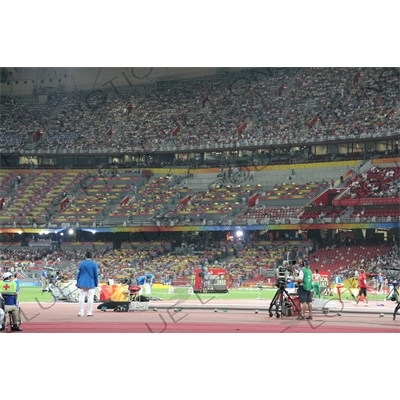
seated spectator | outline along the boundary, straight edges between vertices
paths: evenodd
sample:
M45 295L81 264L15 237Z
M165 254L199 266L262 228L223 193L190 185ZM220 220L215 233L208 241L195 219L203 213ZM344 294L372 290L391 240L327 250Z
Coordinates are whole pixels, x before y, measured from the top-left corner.
M19 307L15 305L7 304L7 298L4 298L1 292L5 293L16 293L16 284L11 278L13 273L9 272L5 272L3 275L3 281L0 287L1 293L0 291L0 299L4 301L5 305L5 311L11 315L12 322L11 331L22 331L19 325L21 324L21 319ZM3 319L3 325L7 322ZM1 327L4 329L4 326Z

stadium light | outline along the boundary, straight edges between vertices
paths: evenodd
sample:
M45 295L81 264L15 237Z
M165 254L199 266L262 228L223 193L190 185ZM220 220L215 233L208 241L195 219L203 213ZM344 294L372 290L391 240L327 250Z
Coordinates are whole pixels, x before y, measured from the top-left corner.
M73 229L70 229L68 233L71 235L74 233Z

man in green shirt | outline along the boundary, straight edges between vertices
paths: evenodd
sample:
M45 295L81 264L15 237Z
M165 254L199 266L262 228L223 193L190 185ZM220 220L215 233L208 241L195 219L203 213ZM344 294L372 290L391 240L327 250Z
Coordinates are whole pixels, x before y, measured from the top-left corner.
M301 269L298 277L297 282L299 286L298 291L302 314L297 319L312 319L312 272L310 268L309 261L304 259L302 263L303 268ZM308 314L306 317L307 307L308 309Z

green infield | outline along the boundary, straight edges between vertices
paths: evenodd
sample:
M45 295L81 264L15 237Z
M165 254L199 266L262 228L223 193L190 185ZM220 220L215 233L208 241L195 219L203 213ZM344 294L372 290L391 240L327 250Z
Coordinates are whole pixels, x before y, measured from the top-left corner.
M51 293L47 293L47 292L42 293L41 287L29 287L31 286L24 287L22 286L20 290L19 298L19 302L33 302L37 301L44 302L50 302L52 301L52 297Z
M189 294L188 287L173 287L173 294L168 287L158 288L152 290L151 296L160 298L163 300L175 300L180 297L190 300L200 297L206 301L210 299L223 301L226 300L271 300L275 294L277 289L276 288L266 289L244 288L232 289L225 293L192 294ZM40 287L21 287L19 299L20 302L52 302L52 294L45 292L43 294ZM381 301L385 299L387 295L379 295L371 294L369 297L369 301ZM342 295L342 300L351 300L352 298L348 292L344 292ZM332 300L337 299L337 296L336 296L323 297Z

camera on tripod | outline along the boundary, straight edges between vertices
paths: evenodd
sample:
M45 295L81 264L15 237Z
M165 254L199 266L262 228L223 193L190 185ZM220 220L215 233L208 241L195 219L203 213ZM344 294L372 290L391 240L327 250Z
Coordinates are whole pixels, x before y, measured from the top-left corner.
M291 265L289 265L289 261L285 260L284 260L281 266L278 266L276 270L275 269L276 282L275 286L279 288L286 288L287 284L293 280L293 269Z
M288 283L292 283L292 288L295 289L295 273L298 274L295 267L296 261L284 260L281 266L278 266L275 270L276 282L275 286L278 288L270 304L268 312L270 317L274 316L273 315L273 310L275 310L276 318L280 318L282 316L292 316L292 309L295 309L300 316L301 311L298 305L292 298L289 292L287 291Z

